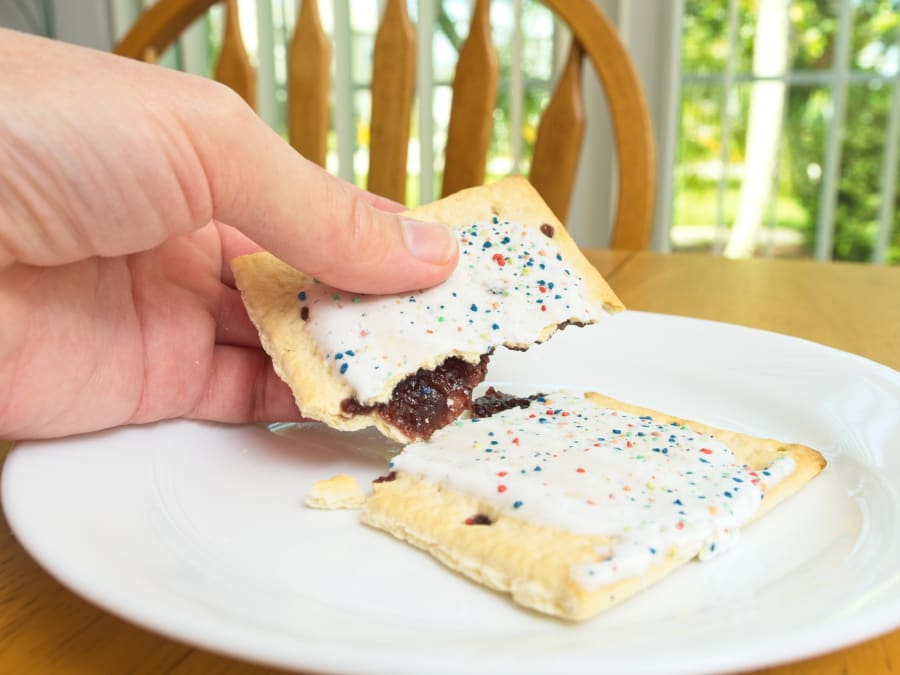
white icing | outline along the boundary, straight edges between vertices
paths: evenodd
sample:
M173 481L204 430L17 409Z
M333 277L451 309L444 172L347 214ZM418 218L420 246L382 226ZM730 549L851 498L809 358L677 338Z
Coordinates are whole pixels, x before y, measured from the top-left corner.
M560 392L524 409L515 408L486 419L461 420L436 432L428 442L413 443L393 460L392 468L483 499L504 513L533 523L611 539L605 562L572 566L572 577L588 590L625 577L643 575L655 563L676 550L708 559L737 542L738 528L756 512L763 495L763 485L774 485L794 471L794 460L784 455L762 472L738 464L732 451L712 436L697 434L686 428L599 407L576 393Z
M355 390L357 400L364 404L387 401L393 385L422 366L433 367L455 354L476 363L478 356L501 344L528 346L541 337L546 328L567 321L593 324L601 315L587 298L584 280L566 264L553 240L534 228L510 222L476 223L457 230L461 254L458 266L445 282L433 288L403 295L383 296L355 296L315 282L298 291L299 308L308 307L308 329L336 373L343 376Z

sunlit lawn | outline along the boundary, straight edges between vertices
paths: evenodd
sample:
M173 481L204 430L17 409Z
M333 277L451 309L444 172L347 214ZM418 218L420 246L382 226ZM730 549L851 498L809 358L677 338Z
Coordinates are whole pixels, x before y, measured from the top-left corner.
M726 184L722 197L721 215L719 201L718 186L716 180L695 179L688 181L677 181L673 209L672 229L670 234L673 250L696 251L709 251L718 236L719 246L724 246L729 235L730 228L736 220L740 197L740 183L736 179ZM786 256L809 256L809 244L803 232L808 226L809 214L799 202L790 195L782 193L776 196L774 204L763 216L758 237L758 254ZM723 226L721 230L716 227L720 221Z
M690 185L678 189L675 198L673 220L674 225L689 226L713 225L717 224L718 199L717 184L713 181L693 181ZM769 210L762 225L767 227L773 214L775 219L775 226L797 230L801 230L807 225L809 216L803 206L790 195L779 194L774 205L774 214ZM737 214L740 192L739 182L734 181L726 185L723 203L723 219L726 226L734 222Z

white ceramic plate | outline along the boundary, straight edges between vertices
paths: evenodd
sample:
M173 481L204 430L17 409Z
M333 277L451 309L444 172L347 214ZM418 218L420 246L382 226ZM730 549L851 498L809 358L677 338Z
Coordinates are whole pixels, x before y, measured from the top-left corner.
M824 452L830 466L802 492L745 532L739 547L707 563L690 563L653 588L593 621L573 626L516 608L508 599L462 579L422 553L360 524L356 512L318 512L301 505L312 482L345 471L365 484L384 471L383 442L373 433L339 434L315 425L269 430L178 421L54 441L23 443L8 456L2 479L3 504L12 527L29 552L68 587L110 611L160 633L222 653L288 668L364 673L696 672L754 668L835 649L900 626L900 374L870 361L804 341L722 324L628 311L596 327L567 330L529 353L498 352L492 364L490 381L521 389L596 388L617 397L739 430L807 444Z

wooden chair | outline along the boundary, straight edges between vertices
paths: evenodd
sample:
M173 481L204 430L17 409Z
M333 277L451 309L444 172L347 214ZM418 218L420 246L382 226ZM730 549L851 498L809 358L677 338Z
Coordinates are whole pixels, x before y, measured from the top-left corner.
M578 163L585 126L581 82L582 61L586 53L605 89L615 141L618 166L618 206L610 245L615 248L646 249L650 239L654 201L654 154L650 117L632 62L614 29L592 0L543 0L572 30L573 40L567 61L539 125L529 179L561 220L565 221ZM368 189L396 200L404 201L416 53L415 32L407 14L406 0L387 0L374 46ZM461 48L454 79L451 114L444 157L443 194L483 183L498 82L498 64L489 22L490 0L476 0L467 38ZM288 123L290 142L304 156L324 166L329 115L331 45L320 23L317 0L302 0L288 56ZM237 91L252 107L256 108L256 77L242 43L236 0L160 0L144 13L115 49L117 54L152 62L194 21L218 1L226 4L224 37L214 77Z

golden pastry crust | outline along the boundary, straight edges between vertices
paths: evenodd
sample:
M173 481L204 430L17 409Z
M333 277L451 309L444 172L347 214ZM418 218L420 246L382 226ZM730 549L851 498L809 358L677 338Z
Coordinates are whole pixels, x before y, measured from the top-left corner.
M362 507L366 499L365 493L354 477L344 474L341 474L315 482L305 500L305 504L312 508L325 510L348 509L358 509Z
M387 436L404 443L412 440L401 430L386 421L375 411L349 415L342 412L341 403L356 396L352 386L331 368L320 347L313 338L298 308L297 289L311 282L311 278L267 253L260 253L235 258L231 264L248 313L259 333L262 345L271 358L276 372L292 389L297 405L304 415L340 430L356 430L373 425ZM459 229L477 221L489 221L493 216L536 229L549 225L554 241L566 263L584 279L587 299L599 311L616 312L625 308L603 278L582 254L563 226L525 178L512 177L490 185L465 190L435 202L406 212L413 218L442 222ZM374 400L382 402L389 400L392 390L400 381L420 368L432 370L450 356L457 356L470 363L477 363L480 353L457 352L436 352L410 370L396 373ZM543 342L558 329L554 322L545 326L536 342ZM524 340L505 343L511 347L528 347L535 341Z
M605 558L604 545L611 543L607 537L578 534L535 524L500 513L496 507L479 499L403 473L397 473L392 480L376 483L363 511L363 521L425 550L449 567L490 588L510 594L517 604L569 620L587 619L647 587L698 554L699 550L673 549L643 575L625 578L590 591L574 581L570 572L573 566L600 562ZM678 422L699 433L712 433L733 451L738 461L760 470L770 466L779 455L789 455L795 462L794 472L767 491L754 519L763 515L778 503L797 492L825 467L825 460L817 451L804 446L748 436L621 402L599 394L587 394L587 398L600 406L640 415L651 415L655 422ZM482 514L492 521L486 527L465 524L474 514Z

